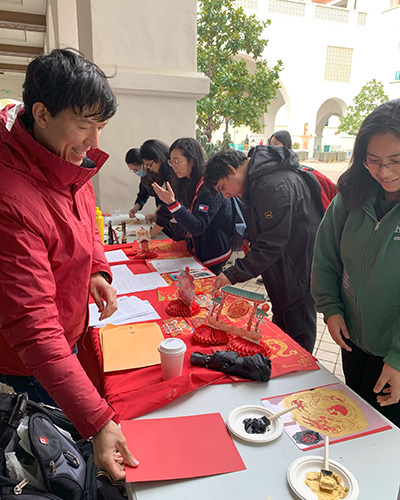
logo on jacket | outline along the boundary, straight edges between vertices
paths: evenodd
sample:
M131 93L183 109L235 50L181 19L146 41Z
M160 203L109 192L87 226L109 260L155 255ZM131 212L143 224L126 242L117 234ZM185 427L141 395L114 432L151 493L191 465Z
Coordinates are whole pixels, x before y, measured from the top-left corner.
M207 205L200 204L199 207L199 211L206 212L208 212L209 208Z
M399 241L400 239L400 225L397 225L397 226L394 232L395 236L394 237L394 241Z
M264 212L264 216L266 220L274 218L273 217L272 211L266 211L268 212Z

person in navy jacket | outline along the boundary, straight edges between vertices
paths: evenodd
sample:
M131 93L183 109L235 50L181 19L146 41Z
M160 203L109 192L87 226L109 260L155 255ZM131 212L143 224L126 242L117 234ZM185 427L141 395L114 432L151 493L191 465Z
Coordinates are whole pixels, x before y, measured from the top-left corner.
M168 163L173 169L175 176L171 178L171 183L166 182L166 190L153 182L153 188L158 197L166 204L171 214L177 222L188 234L187 241L189 249L193 250L197 258L215 274L219 274L232 252L232 241L234 226L234 215L231 200L226 200L221 194L214 196L205 188L203 178L205 167L204 155L201 146L194 138L184 137L175 141L170 147L170 159Z

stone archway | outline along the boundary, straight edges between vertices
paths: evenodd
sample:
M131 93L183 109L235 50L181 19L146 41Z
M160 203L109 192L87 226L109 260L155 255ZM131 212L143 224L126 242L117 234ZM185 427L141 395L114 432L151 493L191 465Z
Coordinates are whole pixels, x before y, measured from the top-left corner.
M264 128L263 132L265 137L270 137L274 133L275 129L275 125L276 117L278 112L282 106L286 105L288 116L289 123L292 109L291 102L285 87L279 79L280 87L277 93L277 98L271 102L268 108L268 113L265 113L261 118Z
M321 146L324 126L332 115L340 117L344 116L347 109L347 105L342 99L336 98L332 98L325 101L320 107L317 113L315 128L314 150L318 150L318 146Z

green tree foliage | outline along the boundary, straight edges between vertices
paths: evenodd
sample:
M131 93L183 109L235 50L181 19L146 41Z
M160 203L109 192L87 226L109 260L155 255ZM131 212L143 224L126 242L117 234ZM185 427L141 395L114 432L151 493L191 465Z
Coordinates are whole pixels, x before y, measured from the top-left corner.
M221 150L227 150L231 148L230 144L232 143L232 139L230 133L225 131L223 134L223 138L221 146Z
M207 159L214 153L218 151L219 147L215 144L211 142L209 142L207 136L203 134L202 133L200 129L196 129L196 139L200 144Z
M268 42L263 37L263 31L271 23L258 21L254 15L246 16L242 7L234 8L232 0L200 0L198 19L198 46L197 51L198 71L210 77L210 93L197 103L197 123L200 128L211 133L225 123L227 132L230 119L234 126L248 125L254 132L259 132L263 129L259 119L267 111L269 103L276 97L279 86L278 79L282 66L281 60L272 68L268 68L267 63L261 56ZM255 73L250 73L243 55L248 55L256 61Z
M389 98L384 91L383 84L373 79L365 84L359 93L354 99L352 104L348 108L346 116L342 117L338 128L338 132L343 132L356 136L364 119L380 104L389 100Z

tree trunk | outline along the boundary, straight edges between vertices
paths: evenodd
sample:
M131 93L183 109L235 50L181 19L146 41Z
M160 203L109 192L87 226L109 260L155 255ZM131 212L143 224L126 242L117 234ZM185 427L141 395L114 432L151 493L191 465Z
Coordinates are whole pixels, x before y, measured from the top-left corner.
M228 133L229 122L230 118L229 117L225 117L225 132Z

